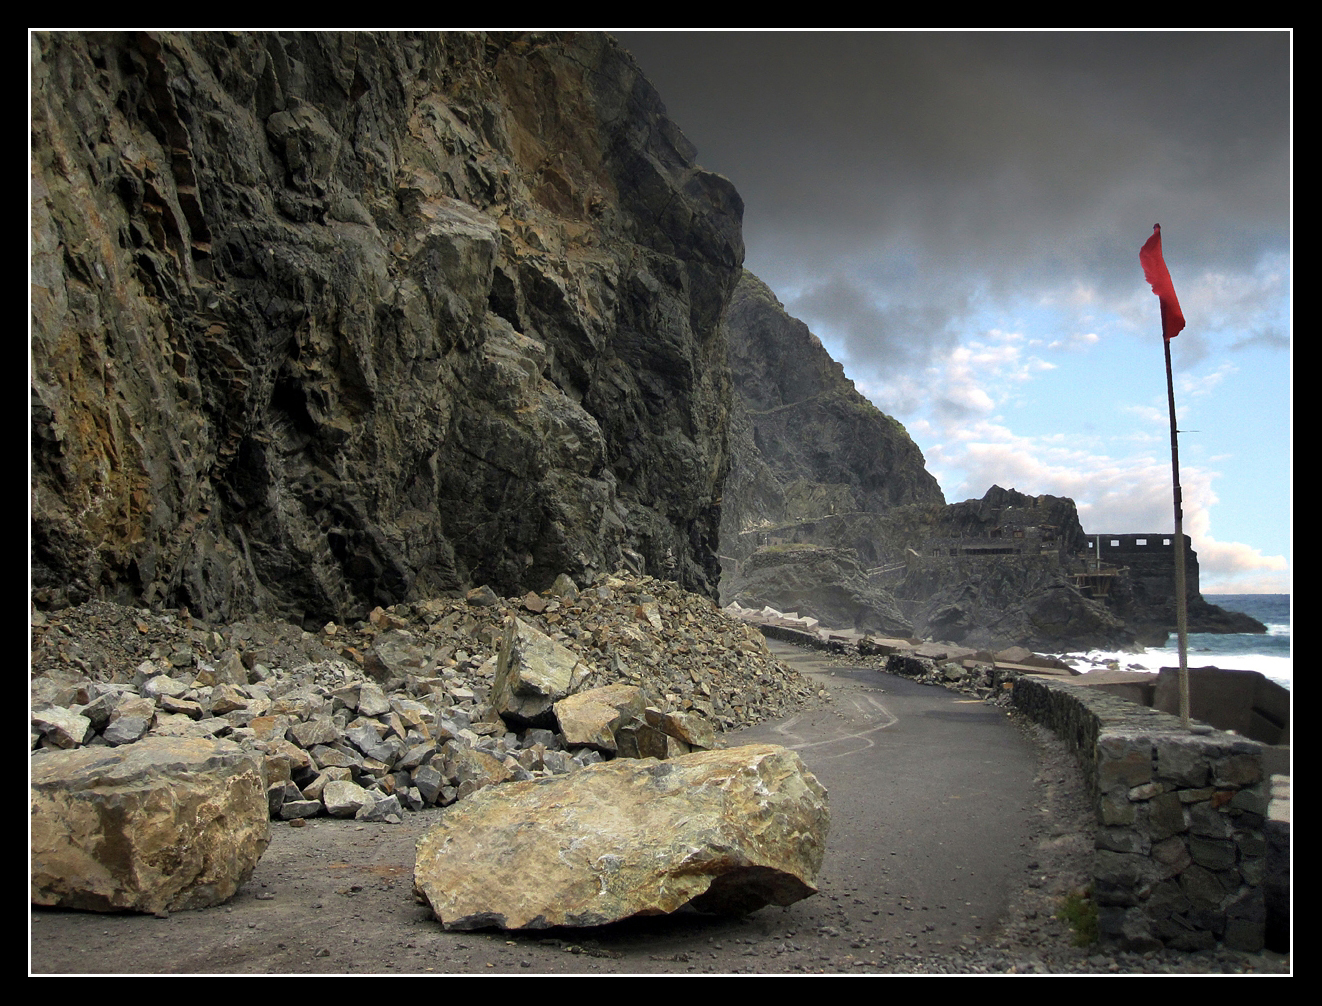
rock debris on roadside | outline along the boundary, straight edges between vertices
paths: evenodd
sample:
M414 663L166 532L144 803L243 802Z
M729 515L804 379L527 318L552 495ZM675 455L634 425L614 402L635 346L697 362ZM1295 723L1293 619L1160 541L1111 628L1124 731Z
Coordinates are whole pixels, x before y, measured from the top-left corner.
M271 817L290 820L326 814L389 822L408 810L451 803L490 784L568 772L616 753L665 756L716 745L718 733L784 714L817 694L809 683L771 658L760 632L722 614L711 601L665 581L623 573L601 576L581 591L565 576L543 593L503 600L483 586L462 597L447 597L373 610L369 621L310 632L282 623L247 621L207 626L184 612L162 614L100 601L34 616L31 659L32 749L128 744L152 735L226 738L265 758ZM536 716L522 716L501 698L500 643L507 633L568 654L573 676ZM605 686L632 686L638 697L608 711L604 737L590 737L591 728L577 723L568 740L550 710L555 701Z

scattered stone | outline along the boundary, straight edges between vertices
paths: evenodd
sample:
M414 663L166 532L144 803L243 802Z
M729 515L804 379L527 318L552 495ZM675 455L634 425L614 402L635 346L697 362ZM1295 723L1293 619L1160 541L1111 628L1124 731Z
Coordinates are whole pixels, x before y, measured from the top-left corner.
M642 689L632 685L615 684L580 692L554 703L555 718L569 747L589 746L599 751L614 753L617 749L615 732L630 720L642 715L646 706L646 700Z
M147 697L128 696L121 700L114 709L103 735L107 743L113 746L133 743L143 737L154 724L156 703Z
M519 599L488 606L469 606L464 598L444 598L374 610L367 623L339 624L335 633L305 632L283 623L244 622L219 627L103 602L62 609L33 627L33 709L60 706L91 721L81 743L118 746L153 737L227 737L268 766L267 808L272 820L296 820L326 806L326 787L332 782L352 784L378 802L394 795L403 811L446 805L494 784L575 772L603 758L622 756L672 758L717 745L720 732L786 713L813 694L806 681L770 657L759 632L719 612L711 602L669 583L624 572L599 578L581 595L566 577L540 614L523 609L511 654L515 670L536 666L535 653L547 650L570 669L568 699L592 687L618 686L630 701L605 713L612 740L589 748L574 734L566 751L550 706L543 721L553 729L523 725L514 714L502 721L495 700L502 643ZM254 683L202 683L216 668L235 662L254 669ZM198 670L190 680L159 673L166 666ZM636 611L653 605L664 630ZM34 722L31 743L52 746ZM366 802L337 808L356 816ZM74 665L67 658L72 651L87 655ZM620 730L626 735L623 751L613 737ZM339 659L352 652L371 658Z
M469 605L484 607L494 606L500 603L500 599L489 586L482 585L467 592L466 599Z
M403 810L396 794L384 798L365 805L356 813L355 818L361 821L391 823L396 824L401 823Z
M506 623L493 690L492 703L498 713L516 723L549 727L553 722L552 709L555 703L571 694L587 675L587 669L576 654L518 618L511 617Z
M647 709L647 722L660 729L668 736L696 748L709 749L715 746L716 742L715 732L709 722L697 714L679 711L665 713L655 709Z
M573 601L578 598L579 592L574 582L567 574L562 573L557 576L548 593L553 597L560 598L567 601Z
M618 752L621 757L639 759L646 758L667 759L669 752L668 737L660 730L643 721L635 720L624 725L617 731L616 738Z
M349 781L332 780L326 784L322 792L322 802L330 815L336 817L353 817L365 806L376 801L369 791Z
M94 733L91 719L66 708L58 707L49 707L32 714L32 726L50 746L65 749L74 748L86 743Z

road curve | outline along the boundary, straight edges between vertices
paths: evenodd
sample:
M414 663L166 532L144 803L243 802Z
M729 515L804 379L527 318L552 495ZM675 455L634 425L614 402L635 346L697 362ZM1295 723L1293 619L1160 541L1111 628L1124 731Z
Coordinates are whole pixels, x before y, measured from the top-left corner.
M811 676L833 699L805 712L723 738L729 744L769 741L795 748L830 791L832 825L818 895L784 908L767 908L738 919L681 912L588 930L445 932L410 895L414 843L439 812L410 813L398 826L321 818L302 828L273 823L272 842L249 883L224 907L160 917L35 909L31 913L30 971L62 973L684 973L859 973L894 970L906 955L940 955L989 934L1026 871L1035 768L1033 752L1001 711L948 692L862 669L833 666L820 654L772 642L777 657Z
M754 727L730 738L731 743L769 741L796 749L829 792L833 823L821 879L822 895L801 903L806 924L831 926L891 951L939 952L989 934L1025 873L1036 808L1034 752L1002 710L951 692L862 668L835 666L822 654L769 640L775 656L830 689L832 701L824 707Z

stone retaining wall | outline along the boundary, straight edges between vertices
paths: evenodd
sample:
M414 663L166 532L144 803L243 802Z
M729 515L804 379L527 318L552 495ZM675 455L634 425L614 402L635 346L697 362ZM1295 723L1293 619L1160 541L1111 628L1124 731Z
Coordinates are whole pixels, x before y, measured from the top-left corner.
M819 634L802 630L787 626L763 623L752 623L766 637L808 647L841 653L846 652L849 644L843 639L829 638L823 639Z
M1260 744L1219 730L1195 736L1181 729L1178 718L1096 690L1034 676L1018 678L1013 693L1014 706L1058 734L1075 751L1092 791L1098 822L1095 840L1094 895L1102 940L1140 951L1165 947L1189 950L1208 949L1219 942L1234 949L1257 951L1264 946L1265 917L1264 892L1267 847L1264 835L1270 791L1263 774Z

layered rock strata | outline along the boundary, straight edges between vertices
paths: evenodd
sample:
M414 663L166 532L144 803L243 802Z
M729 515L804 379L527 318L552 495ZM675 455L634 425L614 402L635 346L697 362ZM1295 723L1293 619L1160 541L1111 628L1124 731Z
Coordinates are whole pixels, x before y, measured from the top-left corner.
M485 582L504 595L545 588L563 570L583 581L623 563L715 595L719 491L727 469L728 369L718 323L742 265L741 201L729 182L694 165L694 152L628 54L603 34L159 33L37 33L32 36L32 566L35 595L42 608L100 598L136 605L183 606L212 621L258 612L313 624L361 619L372 609Z
M798 544L760 548L742 564L725 590L729 602L746 607L770 606L780 611L793 611L832 627L905 635L912 633L912 622L900 610L890 592L872 584L858 561L856 550Z
M945 503L936 479L925 468L923 456L900 423L880 411L861 395L806 324L790 316L764 282L745 270L734 292L726 318L728 354L734 386L735 412L731 436L732 468L725 492L721 529L722 555L740 561L787 523L827 514L882 513L901 505Z

